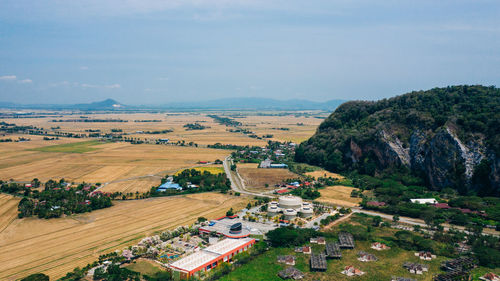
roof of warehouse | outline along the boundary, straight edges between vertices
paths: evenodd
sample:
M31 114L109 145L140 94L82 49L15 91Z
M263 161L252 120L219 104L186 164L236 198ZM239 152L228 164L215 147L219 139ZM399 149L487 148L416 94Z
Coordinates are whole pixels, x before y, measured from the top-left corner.
M170 265L170 266L186 271L191 271L199 267L216 259L222 255L233 250L238 248L255 239L252 238L233 239L228 238L221 241L213 245L194 253L175 262Z

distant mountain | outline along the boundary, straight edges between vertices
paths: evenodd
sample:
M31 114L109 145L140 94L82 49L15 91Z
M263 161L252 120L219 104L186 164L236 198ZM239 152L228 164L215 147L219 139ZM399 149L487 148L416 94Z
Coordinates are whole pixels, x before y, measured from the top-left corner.
M306 100L295 99L291 100L278 100L267 98L226 98L222 99L204 101L182 102L176 102L163 105L147 105L135 106L125 105L113 99L108 99L98 102L75 104L17 104L6 102L0 102L0 108L17 109L36 109L59 110L78 110L91 111L114 110L126 111L127 110L159 110L163 109L176 110L269 110L324 110L333 111L345 100L332 100L325 102L317 102Z
M112 99L106 99L106 100L98 102L94 102L86 104L76 104L69 107L82 110L108 110L121 109L125 109L126 106Z
M255 98L247 97L245 98L228 98L204 101L186 102L180 102L172 103L162 106L163 108L180 109L213 109L236 110L333 110L346 100L332 100L325 102L317 102L306 100L297 99L287 100L279 100L268 98Z

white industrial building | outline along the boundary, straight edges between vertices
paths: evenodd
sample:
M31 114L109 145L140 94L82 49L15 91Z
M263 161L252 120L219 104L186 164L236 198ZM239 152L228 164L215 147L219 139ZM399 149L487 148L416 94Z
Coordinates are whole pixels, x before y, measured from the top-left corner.
M268 216L277 216L280 212L284 214L286 220L294 219L298 215L305 218L312 217L314 213L312 204L307 202L303 202L302 198L295 196L290 195L280 196L278 202L273 201L268 204Z

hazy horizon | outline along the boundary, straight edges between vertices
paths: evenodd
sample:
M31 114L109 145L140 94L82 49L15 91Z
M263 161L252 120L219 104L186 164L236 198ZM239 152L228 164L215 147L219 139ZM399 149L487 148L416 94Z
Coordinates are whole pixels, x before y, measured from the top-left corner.
M390 97L412 91L459 84L499 85L500 41L500 2L486 0L404 1L294 1L200 0L170 1L150 0L104 1L92 0L70 1L46 0L35 1L19 0L0 0L0 102L54 104L88 103L112 98L124 104L145 105L245 97L271 98L280 100L301 99L315 101L364 99L372 100Z

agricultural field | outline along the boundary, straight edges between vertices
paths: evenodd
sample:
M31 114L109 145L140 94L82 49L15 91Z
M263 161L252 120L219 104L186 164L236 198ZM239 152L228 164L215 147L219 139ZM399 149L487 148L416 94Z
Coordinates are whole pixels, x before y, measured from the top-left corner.
M260 190L273 190L275 184L282 184L285 180L299 177L298 175L291 172L287 169L268 169L258 168L258 164L237 164L238 172L242 177L245 182L245 186L249 189ZM268 188L264 188L267 183L269 186Z
M231 152L228 150L148 144L135 145L127 143L110 143L95 141L68 142L64 139L61 144L52 144L44 146L34 141L15 143L0 143L0 152L4 146L16 148L5 154L1 154L0 179L13 179L17 181L31 181L34 177L43 180L64 178L68 181L79 182L101 183L105 185L102 190L112 192L118 191L125 192L142 192L149 191L151 186L160 184L162 175L172 174L181 169L199 166L198 161L213 161L217 159L223 159Z
M167 197L115 202L113 207L99 210L89 213L59 219L43 220L34 218L22 219L16 219L0 232L0 280L15 280L36 272L42 272L49 275L53 279L61 277L77 266L81 267L96 260L99 255L134 244L143 237L168 229L172 229L181 225L188 225L201 216L209 218L218 217L224 214L230 208L241 209L248 203L246 197L234 197L217 193L204 193L183 196ZM0 197L2 203L9 201L8 197Z
M209 172L213 174L219 174L224 173L224 170L223 165L205 165L207 166L196 167L192 169L202 172L200 173L202 173L205 171ZM181 169L175 173L176 175L181 173L184 169Z
M255 138L251 138L241 133L228 132L228 128L224 125L219 124L206 115L213 114L227 117L227 113L213 112L208 113L194 112L178 113L140 113L70 114L64 114L39 118L0 119L2 121L19 125L32 125L57 132L78 133L85 133L89 130L98 130L102 133L110 133L117 128L130 137L144 139L151 139L168 138L172 142L183 141L187 143L194 142L200 145L205 145L217 143L241 145L265 145L267 139L260 140ZM242 123L241 128L249 130L260 136L270 134L274 136L270 140L300 142L312 136L326 114L320 114L314 111L311 116L305 116L290 114L283 116L260 116L260 112L248 112L236 118L228 116ZM55 120L67 120L70 119L116 119L129 121L127 122L51 122ZM188 130L183 126L189 123L197 123L208 128L202 130ZM173 130L173 132L156 134L149 134L145 132L162 131L165 130ZM135 122L153 120L159 122Z
M20 199L10 195L4 194L0 194L0 233L10 225L17 217L18 210L17 209L18 204L20 200Z
M315 178L323 177L326 178L330 177L334 179L338 179L341 180L345 178L339 174L330 172L322 169L318 169L320 170L305 173L305 175L314 177Z
M316 201L324 203L342 206L347 207L353 207L358 205L362 200L361 198L351 198L351 192L356 188L340 185L330 186L320 189L321 197L317 198Z

